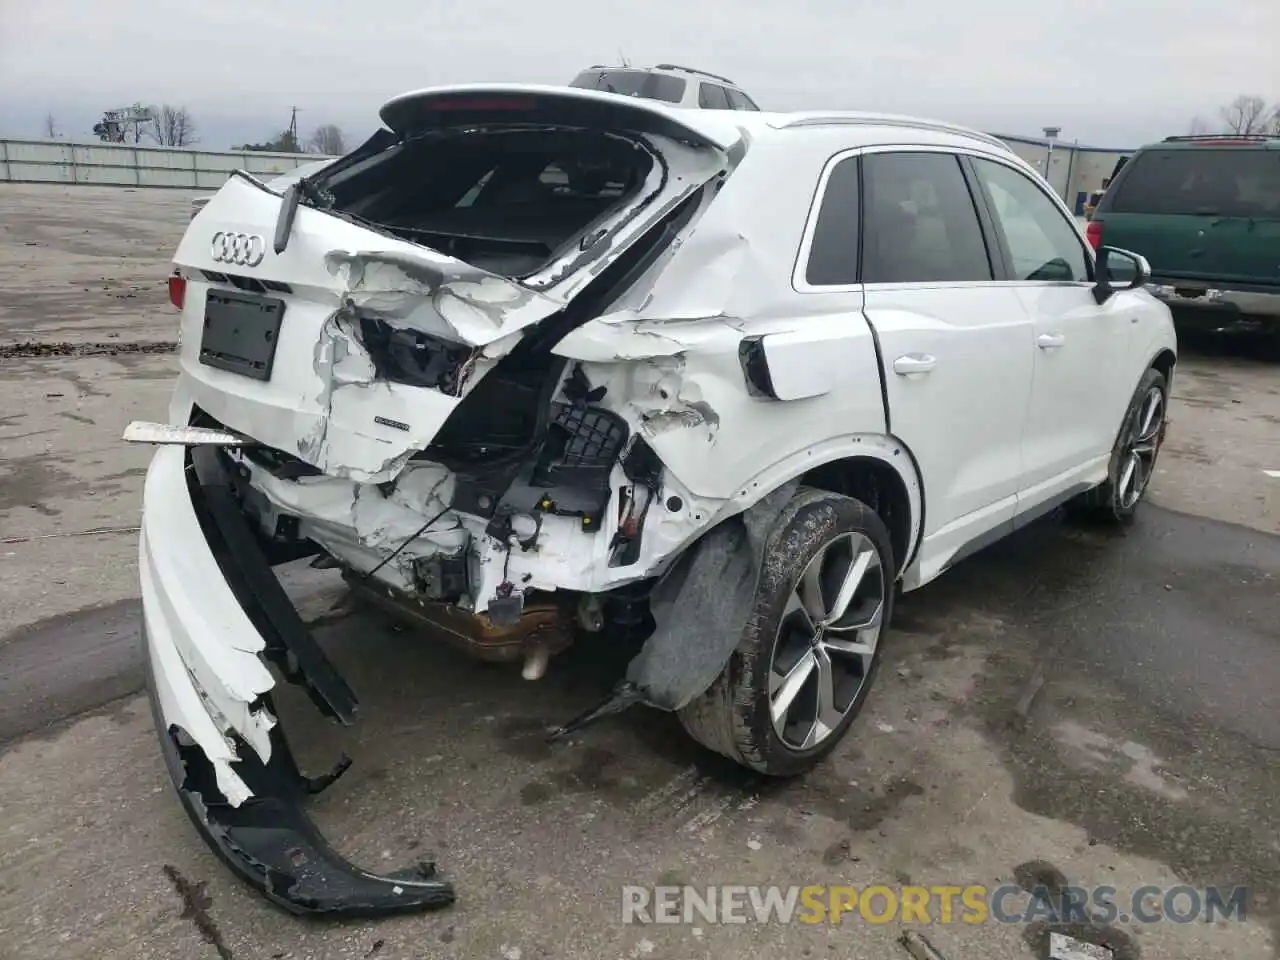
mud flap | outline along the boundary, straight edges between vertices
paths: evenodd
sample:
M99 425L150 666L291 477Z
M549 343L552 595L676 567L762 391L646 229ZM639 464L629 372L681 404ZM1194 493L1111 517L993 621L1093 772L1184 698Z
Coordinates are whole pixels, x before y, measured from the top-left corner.
M678 710L708 689L723 668L743 634L756 593L769 533L800 485L795 480L779 488L741 514L722 521L688 550L654 589L650 601L656 629L627 668L626 683L635 698L651 706L668 711Z

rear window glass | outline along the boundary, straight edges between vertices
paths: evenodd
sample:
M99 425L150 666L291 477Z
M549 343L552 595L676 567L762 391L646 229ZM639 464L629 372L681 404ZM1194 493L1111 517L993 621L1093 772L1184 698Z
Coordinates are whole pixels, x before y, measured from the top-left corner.
M582 89L593 89L673 103L681 103L685 90L685 81L680 78L634 70L596 70L582 71L569 86Z
M1205 215L1240 217L1280 217L1280 151L1230 149L1189 148L1174 150L1151 150L1138 155L1128 165L1124 178L1108 191L1109 209L1116 213Z

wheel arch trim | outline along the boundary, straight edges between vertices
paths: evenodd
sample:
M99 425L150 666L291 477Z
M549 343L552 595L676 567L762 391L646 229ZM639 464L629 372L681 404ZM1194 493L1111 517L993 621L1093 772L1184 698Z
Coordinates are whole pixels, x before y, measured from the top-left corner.
M720 512L722 516L746 510L774 491L820 468L844 461L854 465L859 461L868 461L887 466L896 474L906 494L910 515L907 534L908 549L904 557L897 559L897 575L901 576L918 554L923 534L926 505L923 479L917 458L908 445L895 435L881 433L859 433L845 435L793 452L740 483L727 508Z

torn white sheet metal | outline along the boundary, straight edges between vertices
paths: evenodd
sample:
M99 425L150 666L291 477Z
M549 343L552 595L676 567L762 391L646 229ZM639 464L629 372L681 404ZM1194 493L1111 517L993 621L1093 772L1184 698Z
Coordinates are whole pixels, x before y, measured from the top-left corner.
M278 510L300 519L300 534L314 540L354 570L367 572L379 568L375 578L403 590L416 590L414 562L437 556L455 556L465 548L471 551L475 610L483 613L503 582L521 583L522 588L598 592L651 576L717 518L725 505L696 497L674 479L665 486L665 495L678 497L679 509L671 509L658 499L648 505L641 551L635 562L625 567L609 565L610 545L620 523L616 511L606 511L601 531L588 532L577 518L543 515L536 549L526 552L486 535L487 519L450 511L457 479L445 466L413 461L397 479L394 488L385 494L379 485L327 477L306 477L295 480L283 480L245 460L250 486ZM621 468L615 467L611 483L614 489L630 485ZM381 564L394 551L401 550L389 563Z
M911 490L919 484L901 447L884 435L885 422L874 343L868 326L841 314L805 318L809 337L822 338L827 352L819 362L822 370L839 372L839 376L815 376L813 383L824 388L822 416L797 416L799 408L811 399L771 400L751 396L743 389L744 375L740 351L744 337L792 336L798 325L789 318L738 320L720 316L698 321L662 323L617 316L590 321L565 338L556 348L561 355L602 358L582 365L590 383L607 388L606 401L641 433L673 476L696 496L746 506L810 465L840 456L863 455L891 463ZM785 385L794 393L802 392L805 375L803 359L793 351L784 357ZM856 425L856 431L840 432L833 424Z
M163 445L213 445L231 447L256 445L256 441L232 431L195 427L184 427L146 421L132 421L124 430L122 439L127 442Z
M410 302L420 305L424 299L450 307L455 298L469 306L446 315L427 306L418 313L419 330L473 345L484 345L555 312L562 304L524 287L427 247L413 244L306 205L298 207L288 248L279 255L268 249L259 266L236 268L289 286L295 296L285 295L287 314L296 300L311 300L328 307L325 316L351 296L364 297L390 308ZM273 232L283 198L250 179L234 175L211 199L181 241L173 260L187 271L225 272L227 266L214 259L213 235L220 230L269 237Z
M207 272L221 274L227 267L214 260L213 235L219 231L271 236L282 199L248 177L234 176L209 202L181 242L174 261L190 276L182 319L179 394L170 413L192 401L229 428L298 457L328 474L363 482L393 478L412 454L426 447L461 400L530 327L558 311L645 230L729 163L722 152L665 141L644 189L599 226L593 243L574 249L523 282L500 277L443 254L303 205L298 209L288 247L279 256L269 249L259 266L236 268L288 286L270 293L284 304L271 379L257 380L200 363ZM454 396L433 388L381 381L360 339L359 316L369 316L479 351L461 367Z
M307 523L309 534L357 569L371 568L412 537L412 548L404 550L401 564L391 570L402 569L407 583L412 583L410 564L416 556L454 555L467 543L467 533L453 515L443 516L426 530L422 529L428 518L444 513L452 501L455 478L447 469L433 464L415 464L400 475L392 492L384 493L380 486L331 477L305 477L295 481L283 480L247 462L252 488L263 494L274 507Z
M1112 951L1105 947L1087 942L1053 931L1049 936L1049 948L1047 960L1113 960L1114 955Z

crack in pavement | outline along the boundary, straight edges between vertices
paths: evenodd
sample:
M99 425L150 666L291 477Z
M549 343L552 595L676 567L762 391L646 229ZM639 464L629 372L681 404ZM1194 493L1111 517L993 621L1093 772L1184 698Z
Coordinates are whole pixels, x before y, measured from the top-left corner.
M212 906L212 898L207 892L207 880L193 883L183 876L177 868L169 864L165 864L162 870L183 902L183 910L180 916L185 919L190 919L203 939L215 949L220 960L235 960L234 955L224 941L220 931L208 912L208 908Z
M121 354L162 354L175 352L177 345L176 341L113 341L79 342L58 341L54 342L25 341L12 344L0 344L0 359L56 357L114 356Z

